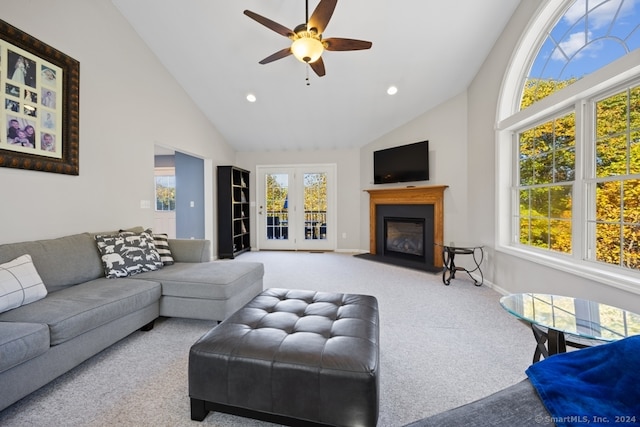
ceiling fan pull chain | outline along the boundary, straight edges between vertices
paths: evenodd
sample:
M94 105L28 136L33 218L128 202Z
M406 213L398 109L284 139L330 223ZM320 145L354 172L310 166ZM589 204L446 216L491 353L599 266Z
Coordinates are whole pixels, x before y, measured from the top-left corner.
M305 67L306 73L306 85L309 86L310 86L309 71L309 66L307 66Z

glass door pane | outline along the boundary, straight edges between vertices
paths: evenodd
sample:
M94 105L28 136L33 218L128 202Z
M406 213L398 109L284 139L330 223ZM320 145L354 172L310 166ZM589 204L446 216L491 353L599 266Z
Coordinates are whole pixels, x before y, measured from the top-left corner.
M327 173L304 173L304 208L305 240L327 240Z
M266 222L265 227L267 240L286 240L289 238L288 227L289 218L288 211L289 175L285 173L267 173L265 176L266 190L266 206L264 218Z

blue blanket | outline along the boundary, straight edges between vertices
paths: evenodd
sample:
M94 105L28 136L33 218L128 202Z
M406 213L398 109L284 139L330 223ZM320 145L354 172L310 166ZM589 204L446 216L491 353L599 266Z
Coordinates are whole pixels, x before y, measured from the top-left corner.
M558 427L572 426L601 425L617 426L640 425L640 336L633 336L616 342L555 355L530 366L526 372L532 384L536 389L547 410Z

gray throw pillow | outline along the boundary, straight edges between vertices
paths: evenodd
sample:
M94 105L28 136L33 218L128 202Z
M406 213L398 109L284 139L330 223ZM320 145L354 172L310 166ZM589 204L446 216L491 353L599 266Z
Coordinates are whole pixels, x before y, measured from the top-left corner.
M96 235L95 238L101 257L105 272L106 278L126 277L143 272L157 270L163 266L160 256L155 246L153 237L150 232L145 231L141 233L127 232L123 232L116 235Z

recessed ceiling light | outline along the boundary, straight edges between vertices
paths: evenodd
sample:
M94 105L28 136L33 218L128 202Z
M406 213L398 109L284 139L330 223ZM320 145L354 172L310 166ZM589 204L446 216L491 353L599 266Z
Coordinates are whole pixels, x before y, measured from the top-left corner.
M246 96L247 101L252 102L250 103L256 102L257 97L253 94L251 93Z
M387 90L387 94L391 95L395 95L397 93L398 89L396 86L390 86Z

